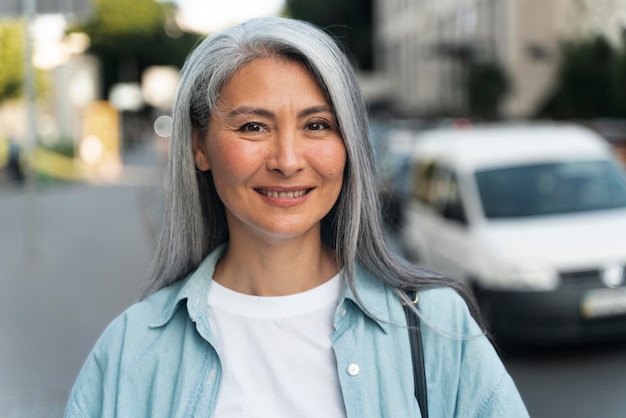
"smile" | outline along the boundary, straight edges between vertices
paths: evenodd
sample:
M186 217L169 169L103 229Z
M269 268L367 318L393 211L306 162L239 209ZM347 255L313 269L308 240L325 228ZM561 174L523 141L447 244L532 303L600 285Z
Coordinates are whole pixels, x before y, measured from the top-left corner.
M297 198L302 196L309 192L307 189L302 190L288 191L276 191L261 189L257 189L257 192L264 196L274 198Z

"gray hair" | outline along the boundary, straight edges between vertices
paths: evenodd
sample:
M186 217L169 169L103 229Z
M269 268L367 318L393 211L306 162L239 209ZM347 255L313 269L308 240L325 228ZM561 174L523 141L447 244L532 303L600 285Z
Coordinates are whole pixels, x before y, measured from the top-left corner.
M385 283L399 290L447 285L456 287L456 282L413 266L396 257L386 244L377 187L374 154L370 140L367 112L355 72L341 49L331 36L310 24L292 19L270 17L250 20L210 36L198 45L189 56L181 72L181 78L173 109L173 125L168 172L169 187L165 204L164 221L147 293L152 292L180 280L197 267L207 254L229 238L224 207L217 195L210 172L197 171L193 165L192 129L207 130L209 117L216 108L222 87L237 70L255 59L272 56L302 62L316 79L334 111L347 153L347 160L342 190L334 207L322 221L322 237L327 244L334 248L343 276L355 293L354 270L357 262ZM404 299L404 292L398 292Z

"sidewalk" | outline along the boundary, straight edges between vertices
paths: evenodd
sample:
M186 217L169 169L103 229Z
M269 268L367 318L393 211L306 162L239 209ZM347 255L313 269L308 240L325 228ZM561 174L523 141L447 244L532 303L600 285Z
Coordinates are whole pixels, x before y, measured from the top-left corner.
M152 254L155 222L158 218L160 199L161 171L156 154L148 147L127 156L122 175L113 182L99 185L87 184L64 184L42 185L34 192L6 187L0 189L0 418L38 417L62 417L69 391L84 360L98 337L109 322L138 298Z

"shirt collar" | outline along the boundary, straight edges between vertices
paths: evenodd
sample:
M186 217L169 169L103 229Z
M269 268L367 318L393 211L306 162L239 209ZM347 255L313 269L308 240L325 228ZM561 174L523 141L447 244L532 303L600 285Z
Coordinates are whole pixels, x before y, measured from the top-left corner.
M345 300L349 300L368 318L374 321L383 331L388 332L390 323L390 314L386 295L387 293L385 285L361 265L357 263L355 273L355 279L356 295L344 279L344 294L341 306Z
M211 252L192 273L182 280L178 286L178 290L173 290L172 295L166 304L164 309L150 327L160 327L168 323L178 309L179 305L183 300L187 300L187 308L191 320L197 322L198 319L206 314L207 297L215 268L217 263L227 248L227 243L223 243Z
M210 253L201 263L198 268L180 282L173 291L163 310L150 326L156 328L163 326L169 322L183 300L187 300L187 309L191 320L196 322L206 314L207 297L215 268L217 263L227 248L227 243L223 243ZM346 301L349 300L366 316L378 324L387 333L390 322L390 317L384 284L361 266L357 264L355 274L355 285L358 298L343 279L344 290L342 299L339 304L340 309Z

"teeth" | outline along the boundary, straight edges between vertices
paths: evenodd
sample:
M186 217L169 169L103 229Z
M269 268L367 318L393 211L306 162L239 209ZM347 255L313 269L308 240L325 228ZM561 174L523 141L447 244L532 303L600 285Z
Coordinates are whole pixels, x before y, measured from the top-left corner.
M306 192L306 190L291 191L283 192L274 191L266 190L259 190L260 193L265 196L275 198L295 198L303 196Z

